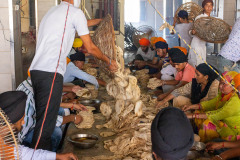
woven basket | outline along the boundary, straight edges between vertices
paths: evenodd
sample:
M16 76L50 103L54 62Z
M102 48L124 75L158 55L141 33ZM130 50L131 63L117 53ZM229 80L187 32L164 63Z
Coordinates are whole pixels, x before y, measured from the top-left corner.
M108 57L113 60L116 60L116 55L115 40L115 36L114 29L111 16L108 14L102 21L97 28L94 33L92 40L94 43L102 52L104 54ZM106 63L100 60L96 59L97 62L100 68L107 72L106 73L110 74L110 72Z
M188 12L188 18L189 22L194 22L195 18L203 12L203 8L195 3L193 2L188 2L183 4L177 9L177 11L175 13L175 18L177 18L177 23L181 23L179 22L178 13L182 10L184 10Z
M133 41L134 45L138 48L140 47L139 40L143 38L150 39L152 37L157 37L157 33L156 32L151 26L144 25L139 27L134 31L134 32L132 36Z
M231 32L231 29L229 25L224 21L223 20L211 17L204 17L197 19L194 23L193 27L196 32L196 36L197 36L201 39L207 42L214 43L224 43L228 38Z

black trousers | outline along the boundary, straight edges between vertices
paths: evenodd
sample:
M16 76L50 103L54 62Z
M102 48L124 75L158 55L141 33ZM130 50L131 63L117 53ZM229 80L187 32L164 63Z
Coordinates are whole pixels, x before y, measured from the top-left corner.
M31 148L34 148L37 142L38 138L40 132L44 117L45 111L49 97L52 83L54 76L55 73L34 70L30 72L31 75L32 87L33 85L35 103L36 113L36 125L34 129L34 132L32 141ZM53 89L51 98L48 109L47 114L43 128L42 134L37 149L42 149L51 151L52 149L51 140L51 136L54 130L56 123L57 116L61 101L61 98L63 86L63 77L61 74L57 73Z

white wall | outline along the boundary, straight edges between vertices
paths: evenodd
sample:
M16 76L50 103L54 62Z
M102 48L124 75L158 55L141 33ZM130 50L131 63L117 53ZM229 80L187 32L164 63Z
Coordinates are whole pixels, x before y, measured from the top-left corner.
M0 93L10 90L12 90L13 86L13 78L12 73L13 69L13 64L11 60L11 53L10 42L7 40L10 40L10 27L9 12L8 0L5 0L0 3L0 18L1 22L0 29L0 82L1 80L0 87ZM2 27L3 25L4 29Z
M236 0L224 0L223 16L223 20L229 24L229 25L233 26L235 22L236 6Z

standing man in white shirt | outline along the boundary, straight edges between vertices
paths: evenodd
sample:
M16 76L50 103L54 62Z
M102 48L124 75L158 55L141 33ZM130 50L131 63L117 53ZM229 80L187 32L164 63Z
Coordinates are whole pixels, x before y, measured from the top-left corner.
M60 104L63 84L63 78L66 68L66 58L72 47L76 31L82 40L88 52L97 58L109 64L109 68L112 72L117 70L117 65L115 61L112 61L101 52L93 43L90 37L86 18L82 11L79 8L81 1L79 0L62 0L61 4L50 9L46 15L43 18L40 25L35 56L30 67L30 72L35 97L36 109L36 120L37 120L35 128L31 147L34 148L37 143L44 117L45 112L47 105L55 72L57 72L54 84L48 110L42 132L41 138L38 144L39 149L51 150L52 147L51 142L51 136L55 127L58 112ZM60 53L60 47L61 49L61 56ZM59 66L58 63L58 58L59 60Z

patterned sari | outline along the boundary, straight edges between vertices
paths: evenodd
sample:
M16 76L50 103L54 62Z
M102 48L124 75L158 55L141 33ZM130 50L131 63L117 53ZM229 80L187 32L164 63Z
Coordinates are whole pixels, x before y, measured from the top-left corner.
M201 102L202 110L197 111L194 113L198 114L202 113L206 113L207 117L209 117L205 120L201 119L197 119L196 118L195 123L198 129L200 138L202 142L207 142L212 140L216 138L220 138L228 141L232 141L239 140L240 138L240 100L236 92L232 92L227 95L226 95L219 93L219 95L215 98L209 101Z

